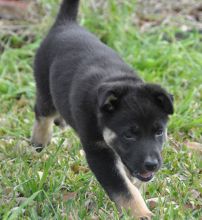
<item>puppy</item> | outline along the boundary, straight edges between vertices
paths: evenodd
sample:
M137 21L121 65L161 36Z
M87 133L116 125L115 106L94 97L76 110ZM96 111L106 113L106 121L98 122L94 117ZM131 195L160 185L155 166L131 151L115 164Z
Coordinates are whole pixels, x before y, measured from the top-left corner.
M36 119L33 130L32 141L38 152L51 141L52 125L55 119L59 116L77 132L84 149L89 166L99 182L113 201L121 208L131 209L132 215L136 218L146 217L150 219L152 214L147 207L137 188L132 183L133 176L144 183L153 178L154 174L160 167L162 162L161 155L162 147L166 136L165 132L169 114L173 114L173 98L167 91L158 85L145 83L112 49L108 47L92 34L77 24L76 20L79 0L64 0L54 24L38 50L35 59L34 70L36 85L36 100L35 111ZM56 124L62 123L60 118Z

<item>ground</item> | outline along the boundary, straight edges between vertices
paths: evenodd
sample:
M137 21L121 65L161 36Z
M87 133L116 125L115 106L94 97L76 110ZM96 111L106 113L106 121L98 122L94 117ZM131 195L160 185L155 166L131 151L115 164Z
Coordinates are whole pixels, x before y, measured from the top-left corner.
M181 0L179 6L172 1L159 1L156 5L153 0L144 1L126 0L95 1L82 1L79 22L97 35L104 42L116 50L139 74L146 81L160 83L174 95L175 103L175 113L171 118L169 125L169 139L164 149L164 165L155 178L148 186L144 194L145 199L153 199L148 203L155 215L154 220L163 219L167 220L182 219L192 220L201 219L202 214L201 183L202 116L202 66L201 1L192 0L188 1ZM35 94L35 86L32 73L32 66L34 54L42 38L50 26L57 11L58 5L58 0L40 0L36 3L23 8L26 13L22 13L22 9L17 11L12 8L10 12L4 13L0 10L0 14L3 19L0 20L0 140L0 219L119 219L120 216L114 205L108 198L88 168L79 140L73 130L69 128L65 131L55 130L52 143L40 154L36 153L32 148L29 141L34 119L33 109ZM121 218L125 220L131 219L130 213L124 212Z

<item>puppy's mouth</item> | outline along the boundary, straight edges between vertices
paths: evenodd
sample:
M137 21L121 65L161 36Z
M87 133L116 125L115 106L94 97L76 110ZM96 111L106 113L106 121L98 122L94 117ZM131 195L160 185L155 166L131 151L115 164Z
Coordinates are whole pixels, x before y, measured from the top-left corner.
M132 172L125 164L125 170L127 174L127 175L130 179L134 177L138 179L143 182L147 182L149 181L154 177L155 173L156 172L149 171L141 172L143 173L137 172Z
M146 182L150 181L154 176L154 172L148 171L149 172L139 173L134 173L131 175L137 178L141 181Z

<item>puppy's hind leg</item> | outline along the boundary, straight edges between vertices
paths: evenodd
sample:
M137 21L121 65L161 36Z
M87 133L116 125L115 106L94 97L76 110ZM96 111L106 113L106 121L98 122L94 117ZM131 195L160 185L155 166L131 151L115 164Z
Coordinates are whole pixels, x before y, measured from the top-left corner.
M31 141L34 146L36 149L36 151L40 152L44 147L45 146L49 144L51 140L52 134L52 126L53 118L51 117L38 117L35 121L32 133L32 136Z
M51 100L49 99L44 99L40 96L38 94L35 108L35 122L33 128L31 141L33 145L36 149L36 151L40 152L44 147L50 143L52 135L52 130L53 124L54 118L55 120L56 112Z

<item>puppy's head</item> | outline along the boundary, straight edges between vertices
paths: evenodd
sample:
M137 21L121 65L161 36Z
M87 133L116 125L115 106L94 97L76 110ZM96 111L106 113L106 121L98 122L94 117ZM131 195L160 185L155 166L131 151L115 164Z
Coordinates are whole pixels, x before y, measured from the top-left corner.
M141 83L136 85L132 85L115 82L113 83L104 83L98 90L98 104L99 122L103 133L103 137L108 146L114 150L119 156L131 175L142 181L149 181L157 170L161 167L162 162L161 153L163 144L166 138L166 126L168 119L168 115L173 114L173 97L165 90L158 85Z

